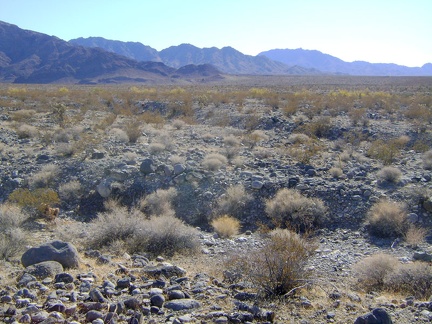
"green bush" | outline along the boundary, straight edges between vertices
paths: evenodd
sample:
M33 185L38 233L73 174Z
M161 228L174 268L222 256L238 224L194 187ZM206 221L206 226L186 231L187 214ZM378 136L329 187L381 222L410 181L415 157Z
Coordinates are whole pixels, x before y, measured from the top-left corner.
M58 195L54 190L50 189L42 188L31 190L23 188L20 188L13 191L9 196L8 201L16 204L29 212L34 215L43 213L46 205L54 206L60 203L60 200Z

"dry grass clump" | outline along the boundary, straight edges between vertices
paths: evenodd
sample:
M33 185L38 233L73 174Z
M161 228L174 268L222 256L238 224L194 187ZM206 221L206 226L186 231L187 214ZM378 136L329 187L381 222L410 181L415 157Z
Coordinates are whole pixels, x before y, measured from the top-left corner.
M381 253L366 258L358 263L354 267L354 272L359 280L359 284L368 291L384 290L394 292L400 292L411 295L419 299L429 298L432 293L432 269L428 263L418 262L404 264L400 264L395 257Z
M264 246L260 249L234 261L234 271L242 275L244 280L251 283L263 297L275 297L293 293L297 288L306 284L311 275L311 271L306 269L307 262L316 247L312 242L305 239L293 232L285 229L278 229L270 232L268 239Z
M289 143L296 144L305 144L311 141L311 139L308 135L301 133L294 133L290 135L289 134L288 141Z
M10 203L0 204L0 259L8 260L11 257L15 255L25 247L28 235L20 228L29 218L29 214L25 213L18 205Z
M128 122L125 128L125 131L128 137L130 143L136 143L141 136L142 134L141 127L141 123L138 121L130 123L129 124Z
M332 167L331 169L330 167L329 173L333 178L338 179L342 177L343 175L343 170L341 168L337 167Z
M20 109L22 110L15 111L12 113L11 114L11 118L13 121L20 122L27 122L31 120L34 116L36 112L34 110L24 109Z
M43 166L40 171L31 176L28 180L28 185L29 183L30 188L42 188L47 187L55 181L58 177L60 173L60 169L58 165L52 164L48 164L44 166Z
M148 147L148 151L152 154L154 155L159 154L165 150L166 148L164 144L155 142L156 143L151 143Z
M319 225L326 219L327 209L322 200L318 198L310 198L302 195L301 193L294 189L283 188L279 190L273 198L265 200L265 210L267 214L277 226L286 226L292 228L297 228L301 230L305 230Z
M240 141L236 136L232 135L227 135L229 136L224 137L223 141L224 141L225 146L232 147L236 147L240 145Z
M406 211L404 207L401 203L394 202L386 200L381 200L373 205L369 211L367 217L369 223L369 227L372 234L382 237L397 237L402 235L406 232L408 228L407 215Z
M26 124L21 124L16 130L16 132L19 138L23 139L26 138L34 138L38 136L39 132L38 128L34 126Z
M425 152L422 157L423 163L423 168L427 170L432 170L432 150L429 150Z
M77 180L72 180L68 182L60 185L59 188L59 195L62 200L66 201L70 200L74 200L80 197L81 195L82 188L81 183Z
M178 193L176 188L172 187L168 189L159 189L152 193L142 198L139 202L139 208L147 214L152 215L175 215L172 204L174 199Z
M398 263L398 260L392 256L384 253L380 253L368 257L362 260L356 264L353 268L355 274L359 281L359 284L365 288L369 291L375 290L379 290L383 288L385 283L385 279L388 274L394 270Z
M426 228L413 225L410 225L404 236L404 238L405 242L413 247L416 247L426 241L426 237L428 233L428 231Z
M398 183L402 175L402 173L398 168L389 166L386 166L381 169L377 174L377 178L382 182L392 183L394 184Z
M165 215L154 217L148 219L143 213L136 209L129 210L125 207L117 206L112 207L109 211L103 213L99 213L97 219L91 223L89 240L88 245L93 248L97 248L110 247L115 244L119 250L119 245L124 244L124 249L130 253L148 252L155 256L160 255L172 256L176 253L187 253L194 252L198 246L198 242L195 228L186 225L180 220L173 216L169 215Z
M112 128L109 133L113 138L115 140L122 143L126 143L129 142L129 138L127 134L124 130L117 128Z
M211 225L219 236L223 238L228 238L238 234L239 233L240 225L240 221L237 219L231 216L227 215L223 215L223 216L218 217L211 222Z
M179 130L183 128L186 124L186 122L180 119L176 119L172 121L172 125L175 129Z
M226 165L228 162L227 158L223 155L219 153L210 153L205 156L202 162L202 166L206 169L211 171L215 171L219 170L222 166Z
M241 216L245 207L252 199L252 195L247 192L242 184L238 184L240 185L235 185L228 188L225 193L217 200L219 214L225 214L232 215L237 217Z

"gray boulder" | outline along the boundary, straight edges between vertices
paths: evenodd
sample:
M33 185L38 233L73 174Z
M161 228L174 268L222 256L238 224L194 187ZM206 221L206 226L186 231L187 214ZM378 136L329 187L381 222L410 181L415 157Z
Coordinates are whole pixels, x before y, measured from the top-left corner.
M357 318L354 324L393 324L393 323L389 315L385 309L381 308L376 308L371 312Z
M26 268L26 272L34 276L39 279L44 279L48 277L53 277L57 275L58 274L63 272L63 265L56 261L45 261L43 262L37 263L29 266Z
M64 268L77 268L79 264L79 257L78 253L76 249L71 243L59 241L55 241L31 248L24 253L21 258L21 262L25 268L31 265L46 261L56 261L60 263Z
M176 299L178 300L173 300L166 303L164 305L165 308L170 309L174 311L188 310L197 308L201 308L201 304L197 301L193 299Z
M143 174L148 175L146 174L154 173L156 169L156 167L153 160L151 159L146 159L141 163L140 168L140 170Z

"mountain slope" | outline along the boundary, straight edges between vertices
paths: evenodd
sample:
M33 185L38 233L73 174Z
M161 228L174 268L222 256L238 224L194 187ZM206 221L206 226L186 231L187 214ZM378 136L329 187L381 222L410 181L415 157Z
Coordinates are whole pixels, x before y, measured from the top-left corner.
M422 67L408 67L390 63L371 63L362 61L346 62L338 58L321 52L316 50L292 49L274 49L257 54L260 56L264 56L270 59L281 62L288 65L299 65L308 68L313 68L328 73L376 76L423 76L432 75L431 67L427 63Z
M66 83L87 83L136 82L154 82L163 83L172 81L171 77L177 70L167 66L160 62L139 62L114 53L107 52L102 49L77 46L55 37L27 30L21 29L17 26L0 21L0 82L29 83Z
M157 50L151 47L138 42L125 42L113 40L108 40L104 38L100 37L94 37L84 38L80 37L82 38L73 39L68 42L75 45L90 47L98 47L110 52L116 53L135 60L138 61L152 61L161 62L159 55Z

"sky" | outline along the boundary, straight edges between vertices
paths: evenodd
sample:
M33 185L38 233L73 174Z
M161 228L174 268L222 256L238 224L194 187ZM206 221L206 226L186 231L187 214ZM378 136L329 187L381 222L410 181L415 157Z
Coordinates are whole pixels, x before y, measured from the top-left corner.
M139 42L159 50L184 43L188 43L201 48L230 46L245 54L252 55L271 49L300 48L320 51L337 57L348 62L359 60L375 63L393 63L409 66L421 66L432 61L432 0L121 0L0 0L0 20L16 25L21 28L56 36L64 40L82 37L96 36L114 40Z

